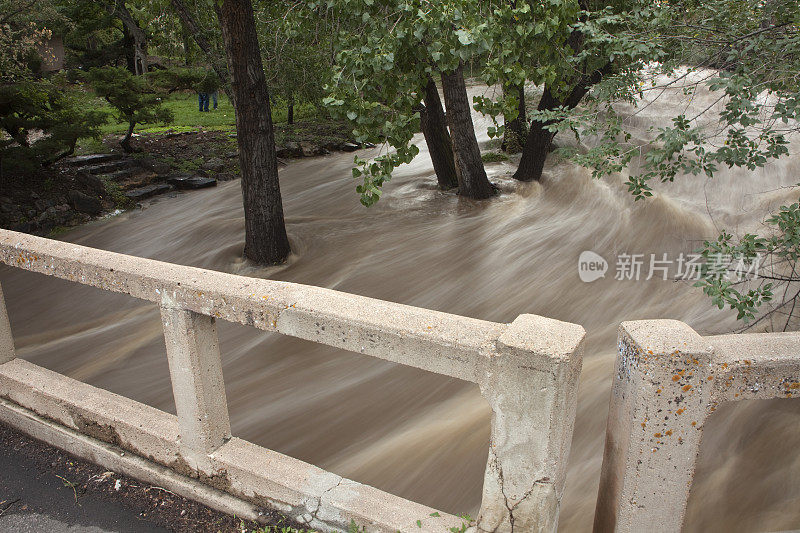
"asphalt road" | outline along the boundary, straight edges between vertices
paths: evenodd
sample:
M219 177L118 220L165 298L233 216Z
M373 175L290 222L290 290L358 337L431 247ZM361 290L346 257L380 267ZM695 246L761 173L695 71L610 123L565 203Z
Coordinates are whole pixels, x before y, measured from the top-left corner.
M0 426L0 532L30 533L101 533L105 532L134 533L166 532L167 530L150 523L134 508L127 508L98 493L83 490L76 484L81 474L72 466L76 464L72 459L62 454L55 456L45 450L37 443L21 436L5 427Z

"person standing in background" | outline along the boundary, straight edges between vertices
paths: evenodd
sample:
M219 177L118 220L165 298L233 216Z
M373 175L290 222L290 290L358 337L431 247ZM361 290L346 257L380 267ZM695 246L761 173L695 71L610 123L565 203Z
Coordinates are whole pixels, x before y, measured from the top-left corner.
M212 98L213 100L213 109L217 109L218 105L218 93L219 81L215 72L209 70L198 84L197 89L200 96L200 112L209 112L209 104Z

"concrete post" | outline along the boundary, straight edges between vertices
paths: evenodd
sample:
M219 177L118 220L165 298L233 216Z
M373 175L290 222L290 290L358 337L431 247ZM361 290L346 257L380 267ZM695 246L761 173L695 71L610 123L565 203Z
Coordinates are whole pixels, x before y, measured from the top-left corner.
M161 307L161 313L174 398L179 422L181 445L187 459L199 460L216 449L231 438L231 432L215 320L211 317L171 306L165 299Z
M15 359L15 354L14 343L2 289L0 284L0 364L5 363L14 359Z
M680 531L691 485L704 422L709 412L713 386L711 345L686 324L673 320L649 320L622 323L619 331L618 352L608 420L605 450L594 527L594 532Z
M482 532L543 531L556 531L576 408L578 380L582 363L584 329L580 326L533 315L520 315L497 340L496 349L483 376L478 379L483 394L492 408L491 439L477 530Z

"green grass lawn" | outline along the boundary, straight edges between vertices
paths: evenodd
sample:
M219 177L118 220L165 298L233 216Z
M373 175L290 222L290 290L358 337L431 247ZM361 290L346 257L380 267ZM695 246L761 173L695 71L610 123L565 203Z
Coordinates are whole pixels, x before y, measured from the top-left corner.
M235 131L235 117L233 108L227 96L220 92L218 96L218 107L215 111L211 106L209 112L200 112L196 93L185 92L172 94L163 104L173 112L173 121L167 124L137 124L134 133L139 134L157 134L169 131L178 132L196 131L201 128L207 131ZM127 123L117 122L113 109L104 100L97 98L97 107L109 113L109 121L100 129L103 136L111 134L122 135L127 131ZM103 153L109 151L109 147L99 140L89 139L80 139L75 154ZM288 111L285 103L277 98L272 107L273 122L277 124L286 124ZM300 120L312 118L318 115L317 109L310 103L295 105L295 119Z
M208 112L199 112L197 93L174 93L163 104L172 111L174 117L172 122L165 124L142 124L136 126L135 133L143 134L152 133L159 133L170 130L178 132L195 130L199 128L215 131L235 131L235 119L233 107L226 95L220 92L218 96L218 108L215 110L210 107ZM112 108L103 102L101 109L110 112L111 120L101 128L103 135L110 134L125 134L128 125L115 120ZM273 104L272 115L274 123L285 123L287 119L287 109L285 103L278 100ZM316 116L316 110L312 104L302 104L295 107L295 120Z

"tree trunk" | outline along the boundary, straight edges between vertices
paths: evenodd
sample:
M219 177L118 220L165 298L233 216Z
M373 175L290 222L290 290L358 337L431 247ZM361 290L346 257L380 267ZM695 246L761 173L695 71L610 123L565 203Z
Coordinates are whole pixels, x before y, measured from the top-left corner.
M129 57L128 61L128 67L134 74L139 75L146 73L148 70L147 41L145 32L141 29L136 21L126 7L124 0L116 0L114 3L104 2L106 9L111 15L115 16L122 22L126 45L132 42L133 64L131 70L131 61Z
M130 142L136 123L133 121L129 121L129 126L125 136L120 142L121 146L126 153L131 153L135 151Z
M287 110L287 124L294 124L294 96L290 95L288 99Z
M285 229L278 175L277 161L269 97L259 46L251 0L223 0L222 5L216 5L217 15L221 25L236 106L235 112L245 218L245 257L260 264L276 264L284 262L291 250Z
M538 181L541 177L546 159L551 148L555 133L544 128L555 121L549 121L544 123L533 120L531 124L519 166L513 177L521 181ZM571 109L577 107L581 100L588 92L591 86L599 82L602 77L610 68L610 63L590 76L585 76L572 90L568 96L563 101L556 98L552 95L550 88L546 86L537 108L541 110L551 110L561 106Z
M484 199L494 195L494 188L488 180L482 160L474 129L463 73L463 64L454 71L449 73L442 73L442 83L449 127L451 133L455 166L459 187L459 195L475 199Z
M506 152L515 153L521 152L526 143L527 129L526 107L524 91L524 85L504 87L504 94L506 90L516 92L518 97L518 114L516 118L510 121L505 121L505 129L501 149Z
M555 133L546 130L545 127L554 123L550 121L544 123L533 120L531 124L519 166L513 178L522 181L538 181L541 177L545 161L550 150ZM537 108L539 110L551 110L561 106L571 109L576 108L592 86L600 82L604 76L610 74L614 68L614 63L610 61L598 69L581 75L576 81L570 93L562 100L555 98L546 84ZM583 32L576 29L570 33L566 41L567 45L577 54L583 47L585 36ZM579 4L584 10L588 11L586 0L579 0ZM582 15L580 20L585 21L586 17Z
M123 39L122 43L125 59L125 68L135 75L137 70L136 68L136 64L135 43L132 36L124 25L122 26Z
M437 87L433 79L429 78L428 82L425 88L424 105L420 110L421 129L427 144L440 189L446 190L458 187L458 181L455 167L452 141L447 126L446 119Z
M190 37L190 33L189 29L186 24L182 22L181 26L182 30L182 40L184 52L184 65L188 67L192 62L191 46Z

